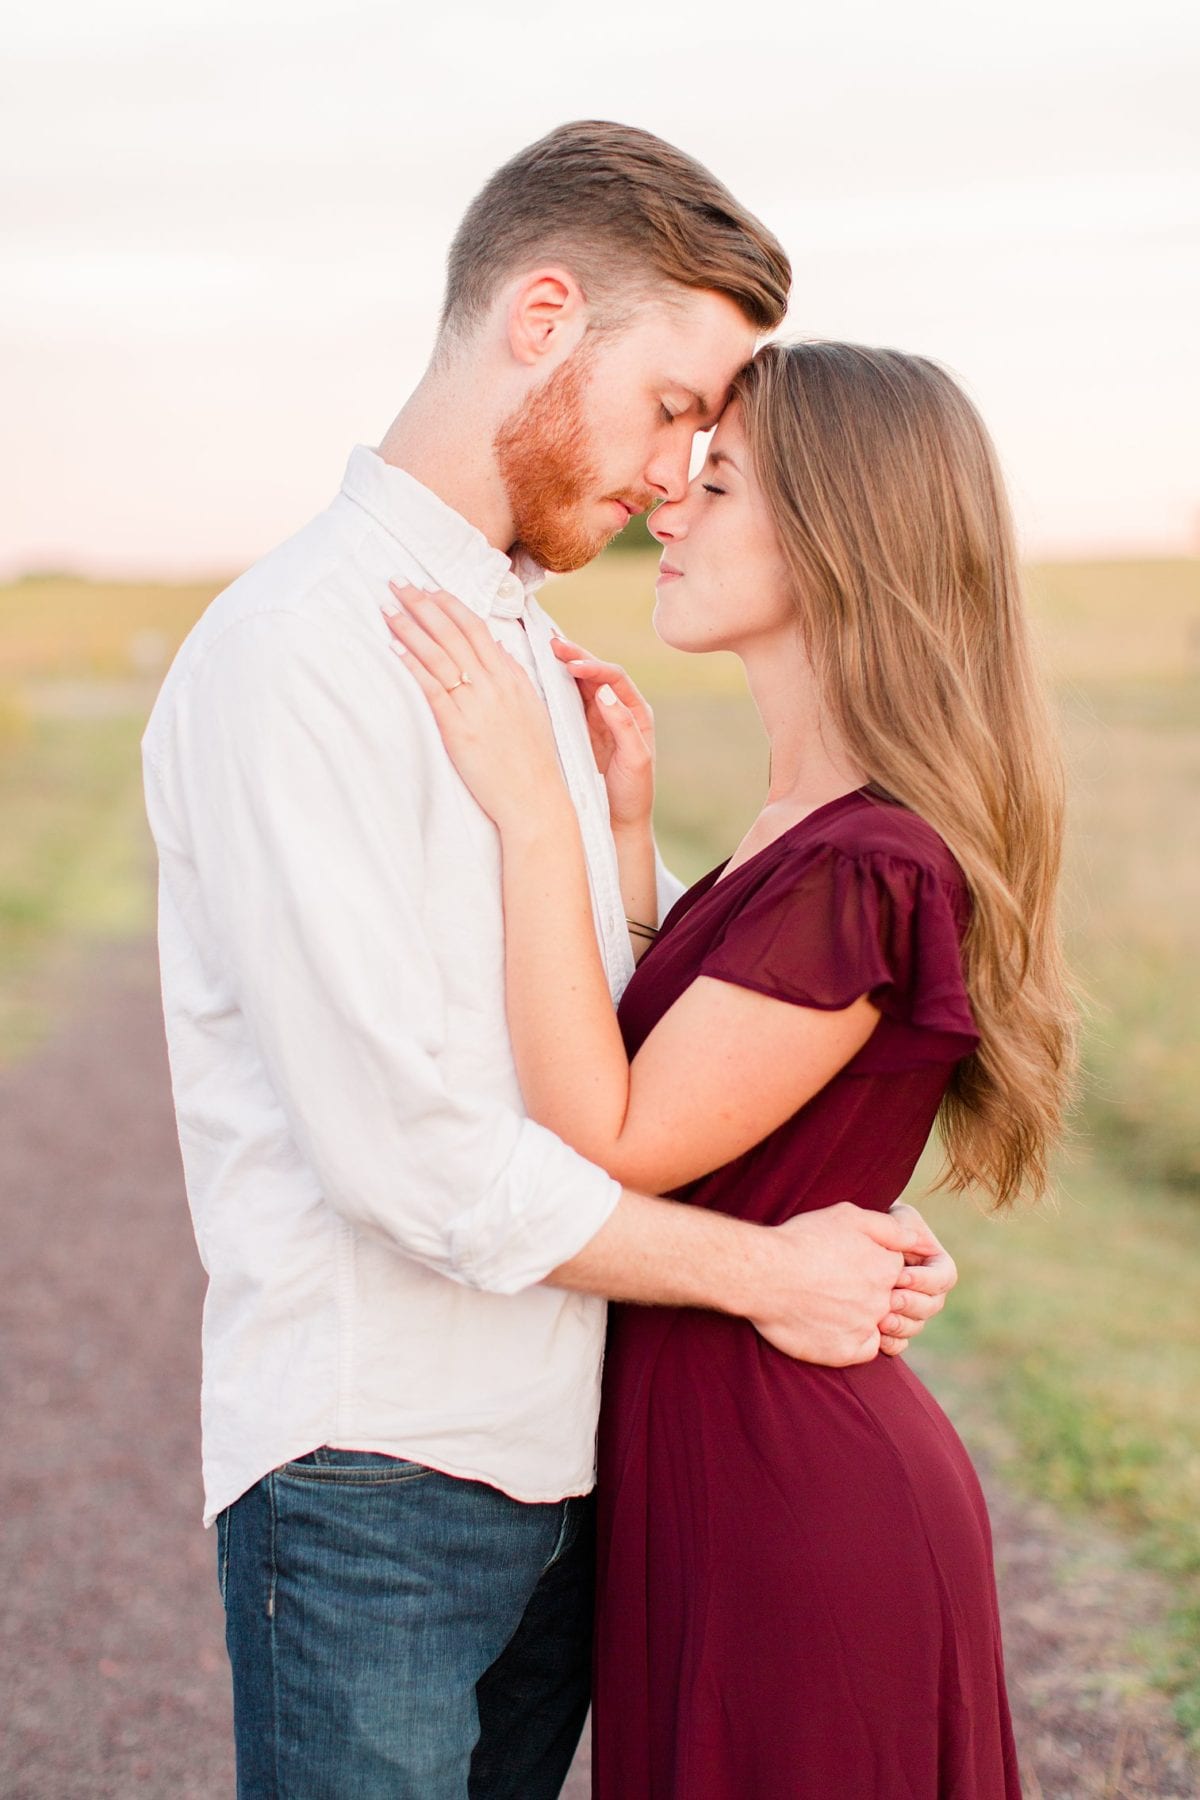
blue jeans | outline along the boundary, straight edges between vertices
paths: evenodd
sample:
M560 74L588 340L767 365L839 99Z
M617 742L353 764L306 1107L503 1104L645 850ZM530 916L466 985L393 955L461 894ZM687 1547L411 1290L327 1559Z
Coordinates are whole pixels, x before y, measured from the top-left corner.
M556 1800L570 1765L588 1707L595 1527L591 1499L525 1505L484 1484L456 1479L381 1454L324 1448L274 1470L222 1513L217 1520L219 1576L232 1669L238 1800Z

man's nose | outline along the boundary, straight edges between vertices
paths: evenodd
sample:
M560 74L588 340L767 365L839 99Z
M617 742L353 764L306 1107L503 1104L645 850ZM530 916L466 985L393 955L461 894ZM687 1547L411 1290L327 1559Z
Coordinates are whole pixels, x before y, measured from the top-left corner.
M691 439L680 433L676 445L669 449L660 450L645 471L647 483L663 501L669 502L681 500L687 491L691 458Z

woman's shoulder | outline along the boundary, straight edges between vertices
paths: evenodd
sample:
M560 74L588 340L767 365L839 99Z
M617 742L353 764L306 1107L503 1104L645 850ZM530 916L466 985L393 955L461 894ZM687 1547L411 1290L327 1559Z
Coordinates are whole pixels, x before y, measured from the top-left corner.
M921 816L898 801L870 788L848 797L848 804L822 809L820 817L813 817L811 833L799 832L792 848L804 857L822 851L833 851L853 860L904 864L933 875L950 886L965 889L966 883L961 868L939 832Z

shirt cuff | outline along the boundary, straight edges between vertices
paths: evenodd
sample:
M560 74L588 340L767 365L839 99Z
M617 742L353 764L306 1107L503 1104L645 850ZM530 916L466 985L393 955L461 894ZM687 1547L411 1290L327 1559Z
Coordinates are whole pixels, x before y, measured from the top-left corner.
M577 1254L601 1229L615 1209L622 1192L621 1184L532 1120L523 1120L521 1132L503 1173L479 1202L450 1222L448 1237L451 1263L456 1278L467 1286L503 1294L517 1293L544 1280L547 1275Z
M661 925L672 908L687 890L684 884L666 867L656 844L655 849L655 857L658 909L657 925Z

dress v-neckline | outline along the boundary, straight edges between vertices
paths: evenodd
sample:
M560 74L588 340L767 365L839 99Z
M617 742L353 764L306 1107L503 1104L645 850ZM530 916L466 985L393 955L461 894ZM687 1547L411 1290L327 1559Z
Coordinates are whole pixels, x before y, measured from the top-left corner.
M866 796L869 783L839 796L812 809L729 871L730 858L718 866L708 889L709 893L724 881L735 879L743 870L752 866L759 860L819 817L844 805L849 801Z

